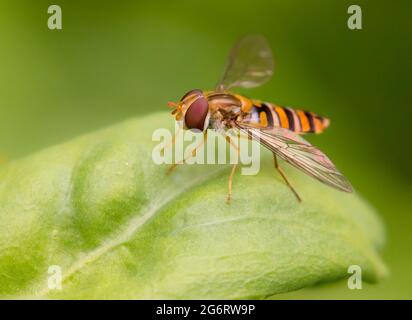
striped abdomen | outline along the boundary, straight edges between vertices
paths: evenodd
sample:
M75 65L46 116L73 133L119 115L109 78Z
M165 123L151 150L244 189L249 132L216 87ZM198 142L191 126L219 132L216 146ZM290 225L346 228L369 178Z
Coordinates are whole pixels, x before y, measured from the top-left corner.
M256 102L250 110L247 117L245 120L251 123L258 124L265 127L271 127L273 126L285 128L300 134L307 133L320 133L329 126L329 119L315 114L311 112L280 106L268 103L258 103Z

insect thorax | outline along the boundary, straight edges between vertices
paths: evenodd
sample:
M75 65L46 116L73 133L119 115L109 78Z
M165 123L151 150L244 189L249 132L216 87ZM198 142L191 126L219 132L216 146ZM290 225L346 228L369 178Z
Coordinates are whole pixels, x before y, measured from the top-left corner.
M230 123L237 119L241 113L242 107L242 102L236 95L228 93L214 92L210 92L207 96L209 104L210 116L209 128L220 129L227 129L232 127Z

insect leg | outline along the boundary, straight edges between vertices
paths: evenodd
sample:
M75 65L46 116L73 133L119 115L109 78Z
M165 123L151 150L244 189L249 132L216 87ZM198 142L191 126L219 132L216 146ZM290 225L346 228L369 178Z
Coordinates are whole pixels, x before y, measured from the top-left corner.
M240 150L238 146L231 140L229 136L226 136L225 139L227 143L237 151L237 155L239 158L240 152Z
M234 164L232 167L231 173L230 173L228 181L228 192L226 201L229 205L230 204L232 196L232 187L233 177L235 173L237 166L237 164Z
M177 166L177 165L182 164L189 159L195 156L198 149L203 146L207 139L207 131L204 131L204 135L202 141L192 150L191 154L183 159L183 160L173 164L169 167L166 173L167 174L168 174L172 173Z
M161 155L163 156L166 149L167 149L175 144L176 140L177 137L182 129L183 128L179 127L176 132L171 141L165 146L160 150Z
M232 196L232 188L233 178L238 164L236 162L232 167L232 169L228 179L228 192L226 201L229 205L230 204ZM225 138L227 142L231 146L237 151L238 158L239 158L240 152L240 151L239 147L232 142L229 136L226 136Z
M276 168L284 180L285 182L291 190L296 197L299 202L303 201L302 200L296 191L292 186L288 180L282 168L281 169L278 163L276 155L273 152L274 162L275 168Z

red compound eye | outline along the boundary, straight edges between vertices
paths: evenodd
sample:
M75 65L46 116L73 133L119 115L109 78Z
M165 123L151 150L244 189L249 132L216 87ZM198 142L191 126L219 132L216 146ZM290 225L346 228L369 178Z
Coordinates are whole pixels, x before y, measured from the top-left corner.
M186 112L185 117L185 123L188 129L198 129L202 131L203 131L204 127L205 120L208 113L208 102L206 98L202 95L193 102L189 107Z

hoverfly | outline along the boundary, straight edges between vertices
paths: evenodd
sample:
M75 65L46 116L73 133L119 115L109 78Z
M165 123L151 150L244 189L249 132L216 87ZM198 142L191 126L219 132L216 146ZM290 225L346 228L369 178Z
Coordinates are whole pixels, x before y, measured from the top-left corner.
M214 91L206 91L195 89L186 93L178 103L169 102L169 106L175 108L172 112L178 122L183 120L184 129L198 129L204 132L209 128L221 130L236 129L247 134L248 138L257 140L273 153L275 167L298 200L302 200L289 181L277 160L277 156L300 170L325 184L345 192L352 192L352 187L348 180L341 174L326 155L301 137L304 133L320 133L329 126L329 119L308 111L300 110L247 98L231 91L233 87L251 88L259 86L271 79L274 69L274 64L271 50L269 45L264 37L251 35L241 38L232 49L222 76ZM229 177L227 199L229 203L232 196L232 181L237 164L234 164Z

